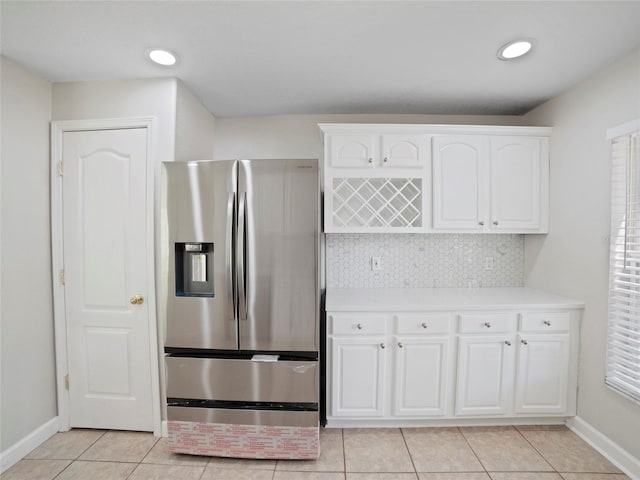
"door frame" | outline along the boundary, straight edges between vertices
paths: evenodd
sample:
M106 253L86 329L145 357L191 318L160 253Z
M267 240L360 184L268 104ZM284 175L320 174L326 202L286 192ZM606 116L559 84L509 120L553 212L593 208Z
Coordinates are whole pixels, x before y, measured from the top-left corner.
M147 130L146 200L147 204L145 238L147 249L147 281L149 344L151 374L153 433L157 437L161 436L161 416L159 358L159 343L155 286L155 177L157 152L155 150L157 130L155 117L122 118L58 121L51 122L51 236L52 258L52 282L57 399L58 409L58 430L62 432L70 429L70 411L69 392L66 386L66 377L68 373L68 356L66 310L63 273L64 263L63 245L62 176L59 169L63 158L63 135L67 132L143 128Z

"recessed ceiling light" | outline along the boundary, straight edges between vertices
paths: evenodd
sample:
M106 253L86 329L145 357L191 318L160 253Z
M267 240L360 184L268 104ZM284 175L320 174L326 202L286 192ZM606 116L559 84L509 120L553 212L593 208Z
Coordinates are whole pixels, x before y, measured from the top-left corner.
M510 42L504 45L499 49L497 53L497 57L501 60L511 60L520 57L524 55L530 51L532 47L532 43L530 40L518 39Z
M173 66L176 62L176 56L171 52L167 50L163 49L147 49L147 55L150 60L157 64L165 66Z

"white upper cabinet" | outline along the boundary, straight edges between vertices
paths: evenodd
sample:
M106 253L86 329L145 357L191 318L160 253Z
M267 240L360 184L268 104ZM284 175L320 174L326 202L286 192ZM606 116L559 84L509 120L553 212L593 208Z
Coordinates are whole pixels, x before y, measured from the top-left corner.
M332 134L327 136L326 145L329 153L327 160L328 168L385 168L389 169L398 168L409 168L422 169L427 166L428 144L428 139L426 135L397 134Z
M353 168L374 167L374 158L378 159L378 154L379 146L377 140L377 135L363 134L336 134L327 138L326 145L329 152L327 159L328 167L337 168Z
M428 204L429 198L428 173L429 135L394 129L389 133L373 128L366 131L359 127L351 128L347 125L329 127L324 136L325 153L324 170L325 210L324 231L350 233L364 232L373 233L396 232L422 232L430 222L424 216L431 210Z
M483 214L486 208L486 179L482 177L486 171L487 145L484 136L447 136L433 138L433 223L434 229L463 229L467 231L482 231L484 223Z
M503 127L447 125L320 124L324 140L324 231L328 233L396 233L458 232L481 233L546 233L548 211L548 137L551 129L534 127Z
M546 231L546 217L543 225L542 213L547 195L547 185L542 186L542 177L548 178L548 164L546 160L546 140L533 137L500 136L490 138L491 149L490 158L490 168L491 176L490 183L491 207L490 212L491 228L496 231ZM545 143L545 161L542 155L543 143Z
M483 136L479 135L459 136L434 136L433 144L433 230L450 231L505 233L547 233L548 190L548 150L546 138L525 136Z
M380 139L381 143L382 159L382 166L388 168L410 168L421 169L426 168L428 156L428 139L426 135L394 134L383 134Z

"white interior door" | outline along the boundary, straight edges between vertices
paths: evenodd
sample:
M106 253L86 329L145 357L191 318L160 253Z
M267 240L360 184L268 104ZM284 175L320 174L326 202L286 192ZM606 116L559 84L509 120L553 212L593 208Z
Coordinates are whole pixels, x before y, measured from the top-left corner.
M116 130L68 131L63 133L62 158L64 167L62 200L65 283L65 306L69 383L69 427L80 427L153 431L152 378L149 332L149 311L146 292L148 270L146 248L147 128L133 128Z

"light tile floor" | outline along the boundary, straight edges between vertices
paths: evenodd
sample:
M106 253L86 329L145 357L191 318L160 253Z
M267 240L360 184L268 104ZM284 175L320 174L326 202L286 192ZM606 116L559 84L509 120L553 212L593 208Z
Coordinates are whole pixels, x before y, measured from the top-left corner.
M173 454L167 451L165 439L158 439L147 433L110 431L76 430L55 435L2 475L2 480L263 480L618 480L629 478L602 456L564 426L528 426L522 427L409 428L404 429L326 429L321 432L321 457L316 461L245 460L201 457Z

